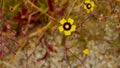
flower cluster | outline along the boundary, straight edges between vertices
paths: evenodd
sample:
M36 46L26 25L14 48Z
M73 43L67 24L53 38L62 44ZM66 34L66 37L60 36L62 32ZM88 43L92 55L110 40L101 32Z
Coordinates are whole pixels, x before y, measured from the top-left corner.
M76 25L73 25L74 21L74 20L70 18L69 17L67 21L63 18L64 19L60 20L60 24L63 25L58 27L58 28L60 32L64 32L64 33L66 36L71 35L72 32L76 30ZM86 0L85 1L85 2L83 6L85 7L83 8L87 10L87 13L89 13L93 11L95 7L95 5L94 1Z

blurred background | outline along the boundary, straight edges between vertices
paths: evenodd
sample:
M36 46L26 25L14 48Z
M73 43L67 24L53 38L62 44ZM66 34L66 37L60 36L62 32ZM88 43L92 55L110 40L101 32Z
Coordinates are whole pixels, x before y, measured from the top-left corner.
M86 3L86 0L0 0L0 68L120 68L120 15L120 0L90 0L93 9L88 13L89 9L85 9ZM58 30L58 26L60 26L60 21L62 18L69 19L67 18L72 18L77 28L76 29L70 36L66 36ZM86 49L90 50L89 51L89 54L85 54L82 52ZM94 4L96 6L93 6L93 2ZM90 1L88 0L87 0L88 3Z

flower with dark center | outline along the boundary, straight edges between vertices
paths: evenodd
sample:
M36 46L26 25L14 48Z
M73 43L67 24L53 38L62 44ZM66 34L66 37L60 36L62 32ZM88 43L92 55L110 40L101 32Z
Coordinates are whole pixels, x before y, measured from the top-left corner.
M63 25L58 27L58 28L60 32L64 32L64 33L66 36L71 35L72 32L76 30L76 25L73 25L74 21L74 20L70 18L69 17L67 22L65 19L60 20L60 24L61 24Z
M88 10L87 11L87 13L89 13L94 10L95 5L96 6L94 2L89 0L85 0L84 9Z
M14 8L15 7L10 6L9 9L10 12L13 12Z

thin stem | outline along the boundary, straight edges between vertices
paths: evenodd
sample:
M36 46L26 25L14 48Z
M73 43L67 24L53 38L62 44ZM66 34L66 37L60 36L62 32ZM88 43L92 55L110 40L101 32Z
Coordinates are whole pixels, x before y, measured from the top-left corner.
M55 18L50 15L46 13L48 9L47 9L44 11L38 7L29 0L26 1L32 6L38 10L42 13L44 14L54 21L57 21Z
M84 67L85 68L87 68L81 59L74 54L69 50L68 51L81 62Z
M75 0L72 5L67 15L66 14L66 18L68 18L70 14L71 13L73 8L77 1L78 0Z
M68 64L70 68L71 68L71 64L70 64L68 55L67 54L66 43L65 45L66 41L66 36L64 34L63 37L62 43L64 47L65 57L66 57L66 61Z

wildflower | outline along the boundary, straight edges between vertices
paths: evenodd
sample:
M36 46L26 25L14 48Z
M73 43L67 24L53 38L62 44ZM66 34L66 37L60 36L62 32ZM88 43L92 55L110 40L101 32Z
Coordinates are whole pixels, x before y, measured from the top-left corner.
M88 10L87 11L87 13L89 13L94 10L95 4L94 2L89 0L85 0L84 9Z
M73 25L74 21L74 20L70 18L69 17L67 22L64 18L63 18L64 19L60 20L60 24L63 25L58 27L58 28L60 32L64 32L64 33L66 36L71 35L72 32L76 30L76 25Z
M89 53L89 49L85 49L84 51L83 49L83 54L88 55Z

